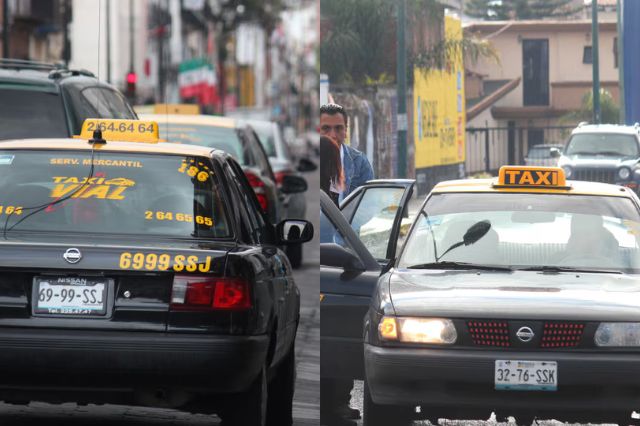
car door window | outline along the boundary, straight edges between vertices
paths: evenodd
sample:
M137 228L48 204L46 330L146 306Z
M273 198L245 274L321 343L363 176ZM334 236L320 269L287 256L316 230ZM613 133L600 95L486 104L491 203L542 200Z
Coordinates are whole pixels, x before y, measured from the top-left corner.
M343 235L337 228L333 222L327 217L322 210L320 213L320 243L334 243L340 245L345 248L350 248Z
M241 199L241 201L247 214L243 220L246 220L248 226L253 237L259 242L263 242L265 222L262 217L258 212L258 203L255 198L255 194L246 179L245 175L237 164L230 164L228 169L235 183L235 188Z
M373 256L377 259L385 259L387 255L388 246L398 211L401 208L402 198L406 190L401 187L394 188L382 187L372 187L365 190L350 220L351 226L355 232Z

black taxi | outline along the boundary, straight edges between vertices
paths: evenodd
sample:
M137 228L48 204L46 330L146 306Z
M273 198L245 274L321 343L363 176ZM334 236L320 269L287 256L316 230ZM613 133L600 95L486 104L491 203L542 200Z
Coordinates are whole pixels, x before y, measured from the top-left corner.
M0 399L21 404L29 401L132 404L218 414L226 425L290 425L295 375L294 344L299 318L299 291L293 279L291 265L278 246L308 241L314 232L310 223L302 220L285 220L274 226L266 222L254 194L239 165L226 153L208 148L158 142L158 123L129 120L87 120L78 139L37 139L0 142L0 325Z
M380 276L364 321L364 426L410 424L413 419L464 418L488 418L493 411L499 420L514 415L519 424L530 424L533 419L552 418L563 421L632 423L632 413L640 407L640 264L640 202L630 188L606 184L566 180L562 168L502 166L498 178L444 182L437 185L422 204L403 245Z

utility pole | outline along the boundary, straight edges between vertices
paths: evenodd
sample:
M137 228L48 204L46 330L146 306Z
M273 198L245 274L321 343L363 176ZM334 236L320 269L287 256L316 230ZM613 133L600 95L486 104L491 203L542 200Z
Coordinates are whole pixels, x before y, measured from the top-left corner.
M619 99L620 111L619 124L625 124L625 97L624 92L625 88L624 79L624 54L623 31L623 25L622 2L621 0L617 0L617 53L618 63L619 85Z
M133 0L129 0L129 11L130 17L129 15L130 35L130 40L129 72L134 74L134 11Z
M597 0L592 0L592 51L593 89L593 120L594 124L600 124L601 120L600 99L599 65L598 21L598 7Z
M407 174L407 140L406 142L407 130L406 97L406 64L405 31L406 0L399 0L397 11L397 68L396 72L397 84L397 152L398 178L406 178Z
M3 58L10 58L9 45L9 9L8 0L3 0L3 24L2 22L3 36L2 42L3 50Z
M69 34L68 30L71 12L70 0L65 0L62 2L63 10L62 18L63 24L63 61L68 69L70 58L70 45Z
M111 0L106 0L106 70L107 74L106 78L107 82L111 83L112 79L111 68L111 16L110 18L111 12L111 8L110 6Z

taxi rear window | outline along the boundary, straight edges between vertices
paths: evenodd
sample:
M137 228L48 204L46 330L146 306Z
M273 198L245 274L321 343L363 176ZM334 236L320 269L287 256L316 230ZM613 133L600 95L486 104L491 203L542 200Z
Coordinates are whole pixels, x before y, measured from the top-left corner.
M69 133L66 122L62 100L59 94L49 92L0 88L0 139L13 139L47 137L68 137Z
M158 124L161 138L173 143L178 143L196 145L214 148L227 152L238 161L241 166L252 164L248 150L245 150L236 129L232 128L204 125L163 123L159 120Z
M9 235L18 231L146 235L153 235L180 238L226 238L232 235L224 202L221 198L218 181L208 158L174 155L120 153L96 151L93 160L93 176L89 179L91 168L91 152L8 150L0 152L0 186L4 189L0 193L0 225Z

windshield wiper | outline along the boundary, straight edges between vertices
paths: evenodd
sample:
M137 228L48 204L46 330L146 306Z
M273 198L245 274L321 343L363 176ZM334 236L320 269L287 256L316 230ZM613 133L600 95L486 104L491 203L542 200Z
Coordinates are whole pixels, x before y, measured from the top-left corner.
M600 151L596 153L599 155L618 156L629 156L622 153L613 151Z
M531 271L554 272L571 272L594 273L603 273L618 274L622 274L622 272L617 270L601 269L592 269L581 267L574 267L554 266L550 266L546 265L544 266L535 266L520 268L516 268L516 270L521 271Z
M410 269L447 269L468 270L472 270L476 269L480 270L499 271L504 271L511 272L512 268L504 266L475 264L471 263L450 261L442 261L438 262L433 262L413 265L408 267Z
M565 155L596 155L596 153L594 152L582 151L579 151L575 152L568 153Z

